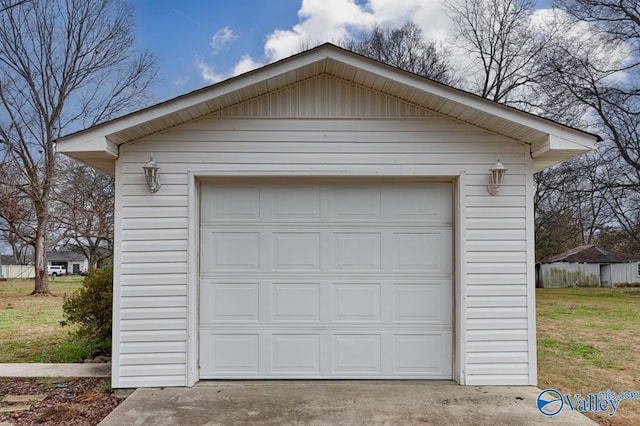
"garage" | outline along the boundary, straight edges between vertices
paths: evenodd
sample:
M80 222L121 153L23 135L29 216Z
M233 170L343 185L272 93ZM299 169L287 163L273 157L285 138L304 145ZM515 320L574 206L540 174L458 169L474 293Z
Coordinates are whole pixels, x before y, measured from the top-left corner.
M395 180L227 179L203 182L200 186L199 362L201 379L232 378L355 378L452 379L453 350L453 198L451 182Z
M537 385L533 173L596 147L597 136L487 100L326 44L263 67L57 140L58 151L115 177L114 246L114 281L112 387L116 388L190 386L207 379L451 379L462 385Z

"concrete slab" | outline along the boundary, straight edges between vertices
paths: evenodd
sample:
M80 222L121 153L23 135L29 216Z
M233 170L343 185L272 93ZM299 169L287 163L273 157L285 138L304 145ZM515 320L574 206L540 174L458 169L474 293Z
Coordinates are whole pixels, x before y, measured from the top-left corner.
M534 387L468 387L442 381L279 381L235 382L202 382L191 388L142 388L137 390L117 407L100 425L111 426L152 424L158 426L182 424L197 425L257 424L264 425L303 424L325 425L346 424L436 424L453 424L494 425L499 424L541 425L555 424L570 425L596 425L590 419L576 412L564 410L556 417L548 418L539 413L536 407L536 400L540 390Z
M111 363L77 363L73 364L51 363L2 363L0 366L0 377L110 377L111 373Z

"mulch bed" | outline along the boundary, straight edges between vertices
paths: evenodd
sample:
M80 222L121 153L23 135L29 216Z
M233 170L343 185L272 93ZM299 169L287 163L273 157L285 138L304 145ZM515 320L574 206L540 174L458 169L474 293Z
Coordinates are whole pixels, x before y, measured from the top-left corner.
M47 397L40 402L30 401L30 410L7 413L0 413L0 423L6 423L17 426L30 425L91 426L96 425L106 417L122 400L115 397L111 390L102 390L108 387L108 378L41 379L26 379L0 379L0 408L9 407L15 405L25 405L15 403L3 402L3 398L8 395L34 395L43 394Z

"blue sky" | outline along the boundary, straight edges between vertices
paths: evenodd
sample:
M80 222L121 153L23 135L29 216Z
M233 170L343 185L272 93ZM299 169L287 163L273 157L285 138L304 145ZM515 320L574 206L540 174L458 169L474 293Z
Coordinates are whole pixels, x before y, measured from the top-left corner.
M198 65L200 61L215 70L223 77L229 77L234 67L244 54L265 61L264 52L264 45L267 35L279 28L290 28L298 21L297 12L300 6L300 0L239 0L235 1L193 0L132 0L135 9L136 31L136 41L139 48L147 48L157 56L160 69L160 82L156 88L156 94L163 100L197 89L213 82L204 79ZM225 29L229 29L227 43L220 42L217 48L212 47L212 40L216 33L225 34Z
M312 45L328 41L335 41L355 30L368 28L374 25L399 25L410 19L420 26L427 37L439 39L445 38L448 28L448 21L441 9L440 0L189 0L131 0L135 10L135 30L137 47L150 49L158 58L160 80L153 90L158 101L169 99L296 53L302 45ZM538 0L537 5L547 4L545 0Z

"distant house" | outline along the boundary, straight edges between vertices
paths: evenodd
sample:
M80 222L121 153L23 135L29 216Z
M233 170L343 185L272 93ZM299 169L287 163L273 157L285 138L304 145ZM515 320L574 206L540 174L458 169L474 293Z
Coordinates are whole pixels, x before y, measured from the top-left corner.
M591 244L577 247L553 257L539 264L537 270L538 274L537 281L538 287L551 288L578 286L601 287L614 287L619 285L640 283L640 257L621 253L616 253L608 251Z
M62 266L66 268L67 274L75 275L79 275L87 272L89 268L89 263L87 259L83 254L67 250L58 250L47 253L47 258L50 265Z

